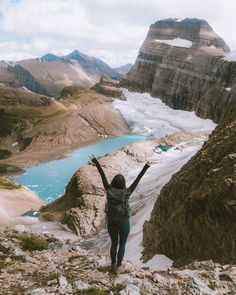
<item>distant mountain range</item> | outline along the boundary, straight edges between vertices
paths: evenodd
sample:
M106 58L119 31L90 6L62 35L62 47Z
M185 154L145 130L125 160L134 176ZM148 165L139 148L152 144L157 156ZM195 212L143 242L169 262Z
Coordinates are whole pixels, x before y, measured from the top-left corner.
M120 80L120 73L124 73L129 67L128 65L123 66L116 69L113 69L100 59L82 53L77 50L75 50L66 56L59 56L49 53L39 58L35 58L14 62L0 61L0 83L11 86L23 86L34 92L52 96L59 97L61 91L65 86L78 85L86 87L90 87L99 81L102 74L105 74L114 80Z
M115 70L119 73L121 74L125 74L131 69L133 65L130 63L126 64L122 66L113 68L115 69L113 70Z

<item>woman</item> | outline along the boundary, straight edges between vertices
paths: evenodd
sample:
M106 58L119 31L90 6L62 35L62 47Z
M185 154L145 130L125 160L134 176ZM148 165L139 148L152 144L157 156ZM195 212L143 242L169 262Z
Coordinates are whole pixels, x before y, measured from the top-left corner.
M110 184L108 182L104 172L95 156L93 154L90 158L97 168L101 176L104 188L106 190L107 198L106 215L107 213L107 226L110 237L112 242L110 251L111 261L111 272L119 273L125 251L125 247L126 243L130 230L130 224L129 220L130 214L129 200L130 196L133 192L137 186L142 177L150 166L151 162L149 161L146 163L142 170L134 181L129 188L126 188L126 182L124 176L120 174L115 175ZM117 254L118 240L119 238L119 248Z

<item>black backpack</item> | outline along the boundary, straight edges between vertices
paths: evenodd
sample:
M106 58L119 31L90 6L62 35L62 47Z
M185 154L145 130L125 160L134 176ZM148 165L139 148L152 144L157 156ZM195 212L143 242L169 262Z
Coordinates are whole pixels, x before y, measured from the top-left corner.
M111 187L106 191L107 195L106 213L109 220L113 220L119 222L129 219L130 215L130 211L129 200L130 195L128 191L125 189L118 189Z

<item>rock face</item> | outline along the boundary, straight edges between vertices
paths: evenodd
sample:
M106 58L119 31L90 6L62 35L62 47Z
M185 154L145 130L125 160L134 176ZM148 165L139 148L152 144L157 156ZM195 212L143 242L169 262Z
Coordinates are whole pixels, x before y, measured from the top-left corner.
M17 64L11 69L14 73L16 78L19 82L19 84L24 86L33 92L45 95L49 95L49 92L32 76L30 72L23 68L21 65Z
M122 90L119 85L119 84L111 79L106 75L102 75L99 83L95 84L92 88L94 90L107 96L112 97L123 99L124 99L123 92L122 94Z
M233 103L223 117L218 126L198 153L177 173L172 178L168 184L164 186L156 202L149 221L145 223L143 229L144 259L148 259L158 252L166 255L180 263L184 263L190 260L200 260L209 259L228 263L236 261L236 197L235 193L236 185L236 103Z
M85 71L86 73L91 74L95 74L99 76L99 77L103 74L108 75L111 79L118 80L120 79L120 74L114 69L113 69L101 60L95 57L91 56L89 56L78 51L79 50L75 50L69 54L68 55L63 57L63 58L71 60L74 60L78 61L81 66Z
M221 38L214 32L206 21L195 19L185 19L181 21L174 19L169 19L156 22L151 26L144 42L140 50L134 66L122 79L121 84L133 90L150 92L155 97L159 97L170 106L176 109L182 109L196 112L200 117L213 119L217 123L222 115L222 110L225 110L232 100L230 89L235 87L236 81L236 62L229 62L222 59L225 53L229 52L229 48Z

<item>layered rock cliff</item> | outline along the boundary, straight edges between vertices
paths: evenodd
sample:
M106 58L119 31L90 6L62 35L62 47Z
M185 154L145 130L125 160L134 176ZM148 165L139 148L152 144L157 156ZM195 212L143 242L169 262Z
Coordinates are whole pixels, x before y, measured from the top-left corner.
M181 21L174 19L168 19L159 21L152 25L140 50L134 66L123 78L121 84L136 91L146 91L151 93L155 97L159 97L170 106L176 109L182 109L196 112L200 117L213 119L216 123L221 118L222 112L230 103L234 99L231 94L231 89L235 87L236 81L236 63L223 60L222 57L230 50L225 42L212 29L206 21L195 19L185 19Z
M236 261L236 159L236 102L227 109L218 126L201 149L179 172L174 175L170 181L162 190L156 202L149 221L145 222L143 229L144 259L148 259L158 252L167 255L178 263L184 263L190 260L197 260L212 259L216 261L231 263Z

